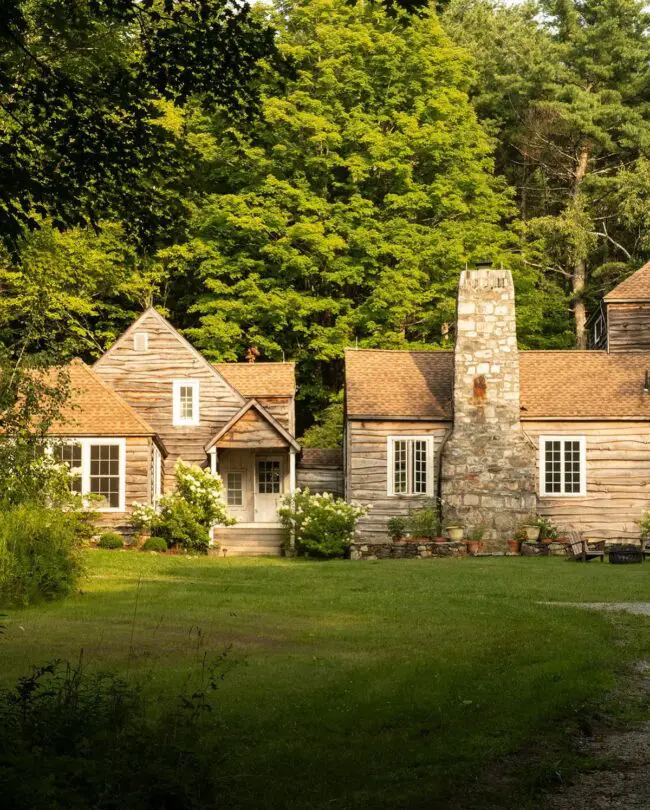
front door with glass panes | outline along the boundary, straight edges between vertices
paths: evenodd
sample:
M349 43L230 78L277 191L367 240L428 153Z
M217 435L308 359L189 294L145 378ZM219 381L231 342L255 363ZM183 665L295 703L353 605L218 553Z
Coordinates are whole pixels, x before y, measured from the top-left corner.
M282 492L282 458L278 456L256 457L255 491L255 522L268 523L278 522L277 510Z

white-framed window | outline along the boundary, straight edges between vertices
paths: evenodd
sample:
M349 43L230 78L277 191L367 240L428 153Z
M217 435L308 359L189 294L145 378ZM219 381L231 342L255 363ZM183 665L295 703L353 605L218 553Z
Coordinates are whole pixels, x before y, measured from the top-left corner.
M584 436L550 436L540 436L539 443L540 495L546 497L584 496L586 492L586 440Z
M387 441L387 464L388 494L395 496L412 496L427 495L432 496L434 491L434 440L432 436L390 436Z
M126 512L125 482L126 478L126 440L110 438L78 438L54 447L55 456L68 465L74 475L70 482L72 490L84 496L92 494L99 497L99 501L93 498L92 509L103 512Z
M243 501L244 477L242 471L229 471L226 476L227 505L233 507L243 506Z
M137 331L134 335L133 340L134 352L144 352L148 351L149 343L148 344L149 337L148 333L144 331Z
M200 385L198 380L173 380L173 423L175 426L190 425L198 425L200 420L199 409L199 395Z
M603 335L605 323L604 322L604 318L601 313L594 322L593 327L593 336L594 344L597 345L600 341Z
M154 507L157 506L162 494L162 455L158 446L153 441L152 446L152 457L151 480L151 502Z

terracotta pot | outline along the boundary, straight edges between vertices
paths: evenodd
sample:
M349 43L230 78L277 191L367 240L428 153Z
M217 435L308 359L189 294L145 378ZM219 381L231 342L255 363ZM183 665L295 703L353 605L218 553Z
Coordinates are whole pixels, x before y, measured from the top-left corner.
M404 538L405 542L421 545L430 542L430 538L421 536L411 536Z
M514 539L508 541L509 552L517 554L520 553L521 544L519 540Z
M528 541L533 542L537 542L539 538L540 532L540 527L538 526L528 525L524 527Z
M448 536L450 541L461 541L464 535L464 531L463 527L455 526L448 526L447 529Z
M400 535L393 535L392 538L393 543L400 543L405 541L405 537L404 537Z
M447 538L443 537L444 536L441 536L433 538L433 542L436 543L444 543L448 542Z
M480 541L470 540L466 541L467 553L471 555L479 553L481 545Z

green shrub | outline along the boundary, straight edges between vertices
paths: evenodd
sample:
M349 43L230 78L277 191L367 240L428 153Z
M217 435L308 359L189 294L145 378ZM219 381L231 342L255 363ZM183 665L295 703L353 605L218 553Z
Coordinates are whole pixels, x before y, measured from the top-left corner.
M103 549L120 549L124 547L124 542L122 536L116 532L110 531L102 534L98 542L98 546Z
M82 670L59 664L44 667L31 676L22 678L14 690L0 692L0 792L4 806L13 810L84 810L89 807L98 810L150 810L154 808L184 808L196 810L219 807L220 751L206 691L175 699L172 710L152 710L139 689L113 674L86 675Z
M153 536L146 540L142 546L142 550L145 551L166 552L168 549L168 545L164 538Z
M406 533L408 523L408 519L403 516L392 516L387 522L388 533L393 537L403 537Z
M231 525L236 522L228 517L226 507L223 500L221 479L207 470L178 461L175 468L176 491L161 498L157 510L149 506L135 503L133 507L131 522L136 532L145 529L165 541L168 547L179 545L187 551L206 553L210 544L210 529L217 524Z
M350 504L342 499L335 499L330 493L314 494L307 489L296 491L294 495L285 496L278 512L283 526L288 533L293 533L297 551L324 558L344 557L354 537L357 521L369 511L369 507Z
M436 502L432 500L410 514L408 522L408 531L412 537L424 537L430 539L440 536L441 532L441 523L439 510Z
M10 506L0 509L0 604L23 606L64 596L74 591L83 572L80 551L82 543L89 538L92 529L90 513L61 510L34 504L23 504L18 506Z

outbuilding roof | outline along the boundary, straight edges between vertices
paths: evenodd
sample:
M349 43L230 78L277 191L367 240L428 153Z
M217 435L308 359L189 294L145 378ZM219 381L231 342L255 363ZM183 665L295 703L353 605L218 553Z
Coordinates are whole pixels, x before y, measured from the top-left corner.
M619 302L650 301L650 262L648 262L604 296L605 303Z
M254 363L213 363L214 368L224 377L229 384L245 397L263 397L270 396L291 397L295 395L295 362L256 362Z
M519 352L521 419L596 418L650 419L650 394L644 392L645 372L650 369L650 353L609 353L602 351L523 351ZM452 393L453 389L453 351L418 351L348 350L346 354L346 388L347 416L353 418L426 419L447 421L453 419Z

